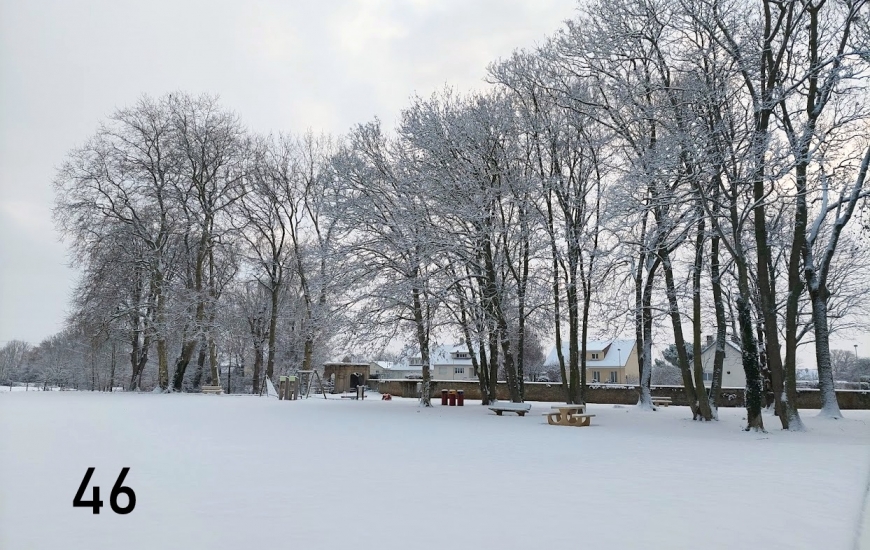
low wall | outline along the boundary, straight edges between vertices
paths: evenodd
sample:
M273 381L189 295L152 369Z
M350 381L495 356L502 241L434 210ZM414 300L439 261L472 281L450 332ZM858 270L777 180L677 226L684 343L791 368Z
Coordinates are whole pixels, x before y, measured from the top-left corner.
M636 404L638 400L638 386L610 384L598 384L587 386L587 402L606 404ZM369 383L373 390L398 396L413 398L419 397L421 381L401 379L377 380L371 379ZM526 401L564 402L564 394L560 383L525 382L525 397ZM431 395L438 398L442 389L463 390L466 399L481 399L480 387L477 381L452 381L432 380L431 385ZM836 390L839 407L844 410L857 409L870 409L870 390ZM654 386L650 389L654 397L670 397L674 405L688 405L683 386ZM717 405L721 407L744 407L744 388L722 388ZM820 408L819 389L798 389L797 408L816 409ZM500 400L508 400L509 396L506 382L498 382L497 395Z

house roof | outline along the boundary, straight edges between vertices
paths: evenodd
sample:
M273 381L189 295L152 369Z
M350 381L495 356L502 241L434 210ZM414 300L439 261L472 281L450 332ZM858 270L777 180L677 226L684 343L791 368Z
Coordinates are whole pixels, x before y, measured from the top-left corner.
M612 340L603 340L587 341L587 353L602 352L607 351L603 358L596 360L588 360L586 364L587 369L596 368L613 368L624 367L628 361L630 354L635 345L635 340L623 339L616 339ZM559 366L557 350L555 346L553 346L544 363L544 366ZM569 352L569 347L567 343L563 343L562 348L562 352L566 360Z
M737 352L742 354L742 349L735 343L729 338L726 338L725 343L726 341L726 351L729 346ZM716 342L715 341L703 347L701 351L702 355L706 353L710 350L715 348Z
M457 352L465 353L469 352L465 343L458 343L456 344L447 344L439 346L433 349L430 358L430 362L432 366L452 365L465 366L469 366L473 364L471 358L454 358L453 354Z
M409 365L408 363L398 362L400 363L384 362L375 362L382 368L386 371L397 372L422 372L422 365Z
M466 358L454 358L453 354L459 352L464 353L468 353L468 346L464 343L457 343L455 344L447 344L436 346L431 349L429 359L430 363L430 367L443 366L472 366L472 360L470 357ZM413 364L410 369L422 370L422 366L418 364ZM419 354L411 359L419 360ZM410 370L404 365L401 370Z

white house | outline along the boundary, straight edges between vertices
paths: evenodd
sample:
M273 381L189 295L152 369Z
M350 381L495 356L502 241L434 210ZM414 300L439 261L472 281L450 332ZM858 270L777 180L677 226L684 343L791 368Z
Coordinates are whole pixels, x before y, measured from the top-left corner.
M587 383L614 383L621 384L639 382L639 371L635 340L616 340L603 340L587 341L586 350ZM559 368L559 361L555 345L546 358L544 366L548 368ZM562 350L567 370L568 366L569 345L563 341Z
M455 344L438 346L432 350L430 357L433 379L438 380L477 380L478 376L473 367L471 357L467 345L463 342Z
M729 339L726 339L725 351L725 355L723 363L722 382L722 387L729 388L745 388L746 384L746 380L742 362L742 350L738 345ZM715 338L708 334L706 344L702 349L701 358L704 374L704 384L709 387L712 383L714 357L715 355Z
M472 360L465 343L461 341L459 343L436 346L430 352L430 372L432 380L477 380L478 376L473 367ZM380 372L384 372L382 378L393 378L422 377L422 356L409 357L406 366L387 368L381 367ZM374 362L373 369L375 364L379 365L383 362Z

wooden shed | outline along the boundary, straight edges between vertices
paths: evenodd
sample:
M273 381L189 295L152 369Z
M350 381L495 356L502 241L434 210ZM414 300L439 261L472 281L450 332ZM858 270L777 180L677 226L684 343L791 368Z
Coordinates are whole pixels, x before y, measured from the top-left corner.
M328 379L332 375L334 375L334 385L332 393L341 393L353 390L360 385L364 386L368 384L370 373L370 365L367 363L339 363L324 363L324 379Z

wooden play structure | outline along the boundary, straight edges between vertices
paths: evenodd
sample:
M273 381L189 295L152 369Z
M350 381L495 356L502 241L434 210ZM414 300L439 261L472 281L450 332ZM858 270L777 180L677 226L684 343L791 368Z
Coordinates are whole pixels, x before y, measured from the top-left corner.
M328 379L330 376L334 376L334 386L331 393L343 393L351 391L355 391L358 386L367 386L370 373L370 365L366 363L338 363L325 363L323 376Z
M278 396L279 400L295 400L299 398L299 390L298 381L296 376L280 376L279 379Z
M297 381L300 394L306 398L310 397L313 384L316 381L318 389L325 399L327 399L323 382L317 370L301 370L296 372L299 378L298 383Z

